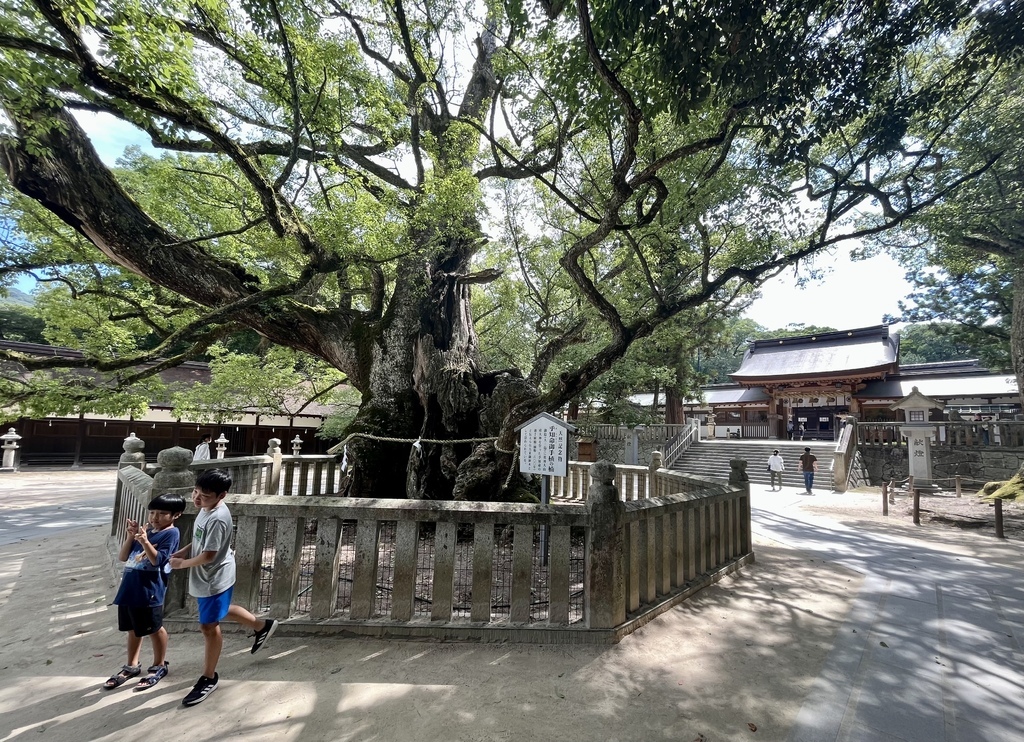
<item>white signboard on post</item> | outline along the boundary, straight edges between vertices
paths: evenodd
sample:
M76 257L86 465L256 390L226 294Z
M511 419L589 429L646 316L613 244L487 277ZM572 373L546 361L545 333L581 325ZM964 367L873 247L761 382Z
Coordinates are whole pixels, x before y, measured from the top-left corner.
M547 413L541 413L517 428L520 435L520 473L527 473L565 477L567 472L568 446L568 434L576 429L564 421Z

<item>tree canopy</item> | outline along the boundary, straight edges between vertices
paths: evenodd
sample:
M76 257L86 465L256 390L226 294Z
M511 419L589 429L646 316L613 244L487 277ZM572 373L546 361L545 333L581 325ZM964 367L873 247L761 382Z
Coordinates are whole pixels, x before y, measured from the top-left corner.
M340 371L363 398L351 427L352 494L495 497L515 460L515 426L539 411L556 409L576 398L641 341L673 322L709 322L762 281L843 240L882 232L915 217L993 164L984 158L962 162L943 148L945 134L1021 44L1018 1L971 5L941 0L867 4L837 0L670 3L625 0L453 3L443 0L200 0L0 1L0 102L8 119L0 143L0 161L13 188L3 197L19 233L2 261L2 276L31 272L53 284L55 293L118 320L92 332L70 332L90 363L124 387L143 382L149 369L199 356L244 328ZM115 116L146 132L162 156L130 152L116 168L104 165L76 116L84 112ZM4 382L13 403L27 403L37 391L23 380ZM55 360L6 354L30 370L53 370ZM480 340L487 317L510 341ZM870 225L855 219L866 208L879 214Z

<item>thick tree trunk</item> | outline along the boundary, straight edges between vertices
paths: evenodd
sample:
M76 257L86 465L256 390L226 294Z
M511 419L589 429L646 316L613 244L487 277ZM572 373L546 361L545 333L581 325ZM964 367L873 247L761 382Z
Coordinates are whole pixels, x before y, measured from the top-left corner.
M483 369L470 310L470 287L459 279L468 273L473 247L467 243L453 243L440 259L426 267L411 261L399 271L396 289L380 335L369 350L369 388L351 431L366 435L351 444L349 458L354 467L349 495L429 499L497 499L500 495L510 461L497 455L493 444L479 439L497 437L510 408L537 393L515 374L490 374Z
M666 391L666 403L665 420L666 424L681 424L685 423L685 417L682 400L676 391L669 387Z

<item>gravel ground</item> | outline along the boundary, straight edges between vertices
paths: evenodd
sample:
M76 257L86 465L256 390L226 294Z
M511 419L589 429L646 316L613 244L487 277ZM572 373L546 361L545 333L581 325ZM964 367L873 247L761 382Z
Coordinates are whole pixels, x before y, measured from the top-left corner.
M801 503L804 510L856 521L886 522L892 527L907 526L913 530L912 497L899 491L889 505L889 516L883 516L880 487L855 489L843 494L822 494ZM947 529L969 535L976 534L991 538L995 536L995 504L980 500L976 493L965 492L959 499L953 493L921 494L921 529L936 528ZM1008 542L1024 545L1024 502L1003 502L1004 533Z

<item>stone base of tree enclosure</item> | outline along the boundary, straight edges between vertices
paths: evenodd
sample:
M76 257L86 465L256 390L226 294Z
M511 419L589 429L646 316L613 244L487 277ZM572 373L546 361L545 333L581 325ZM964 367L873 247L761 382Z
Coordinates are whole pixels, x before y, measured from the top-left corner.
M615 642L659 614L752 560L749 488L647 467L633 467L630 500L625 501L616 485L625 475L609 462L591 464L585 501L543 505L478 502L452 502L251 494L231 495L227 501L234 517L237 576L233 601L283 620L281 631L287 634L323 634L418 639L579 644ZM119 472L119 501L114 509L122 513L143 512L154 486L146 472L128 466ZM165 624L171 630L195 630L194 605L179 590L169 591Z

